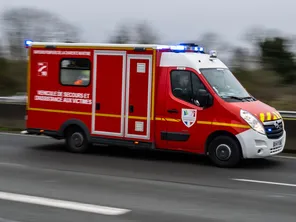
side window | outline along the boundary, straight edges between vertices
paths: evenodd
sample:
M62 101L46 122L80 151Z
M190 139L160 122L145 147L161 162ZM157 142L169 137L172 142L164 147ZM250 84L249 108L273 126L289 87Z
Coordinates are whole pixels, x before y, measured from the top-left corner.
M193 94L193 98L198 98L200 95L200 90L206 90L205 86L204 85L201 81L196 74L192 73L191 72L192 82Z
M191 74L191 72L189 71L179 70L175 70L171 72L171 82L172 92L175 97L183 100L191 103L192 93Z
M60 63L60 82L62 85L73 86L88 86L90 83L91 63L89 59L83 58L70 58L68 59L62 59Z
M204 95L208 93L207 89L196 74L192 72L183 70L175 70L171 72L171 82L172 92L175 97L198 106L203 106L206 104L205 97Z

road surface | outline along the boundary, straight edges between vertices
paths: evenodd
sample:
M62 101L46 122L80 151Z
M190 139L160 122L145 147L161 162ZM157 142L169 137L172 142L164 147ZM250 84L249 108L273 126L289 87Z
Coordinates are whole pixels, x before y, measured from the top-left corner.
M63 141L57 141L45 137L41 137L7 134L0 134L0 222L44 222L119 221L137 221L200 222L243 222L247 221L274 222L296 222L296 159L279 157L266 160L247 161L238 169L222 169L212 166L206 158L183 154L160 152L136 151L122 148L98 147L89 154L84 155L67 153L63 149Z

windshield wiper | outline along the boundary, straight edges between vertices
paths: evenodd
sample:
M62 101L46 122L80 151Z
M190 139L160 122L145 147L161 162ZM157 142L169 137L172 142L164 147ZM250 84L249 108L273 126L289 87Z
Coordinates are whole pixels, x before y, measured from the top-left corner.
M250 96L246 97L242 97L232 96L225 96L222 98L227 98L234 99L242 101L248 100L252 100L255 101L256 99L255 98Z
M244 97L230 96L223 96L223 98L227 98L234 99L241 100L241 101L245 99Z

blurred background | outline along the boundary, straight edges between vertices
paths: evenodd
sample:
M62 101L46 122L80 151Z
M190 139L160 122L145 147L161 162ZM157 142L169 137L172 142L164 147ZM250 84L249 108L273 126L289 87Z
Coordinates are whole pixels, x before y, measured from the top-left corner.
M251 0L242 2L233 0L217 1L185 0L176 2L151 0L145 1L128 0L124 1L114 0L86 0L79 2L64 0L39 1L35 0L11 0L6 2L2 0L0 6L1 27L0 32L0 100L26 101L26 50L24 46L24 39L31 39L35 41L54 41L132 43L146 43L175 44L186 41L195 42L204 47L207 51L213 49L218 50L218 55L229 67L252 95L280 110L296 110L296 84L295 37L296 31L292 23L296 18L294 10L296 2L285 0L272 3L266 0L255 1Z

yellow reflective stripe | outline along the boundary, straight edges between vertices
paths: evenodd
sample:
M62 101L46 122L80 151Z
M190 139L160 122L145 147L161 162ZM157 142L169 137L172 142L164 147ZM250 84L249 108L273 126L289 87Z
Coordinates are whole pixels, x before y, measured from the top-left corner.
M217 122L213 122L212 125L222 126L226 126L238 128L250 128L250 126L249 125L237 124L227 123Z
M79 115L87 115L91 116L93 114L90 112L82 112L63 110L44 109L40 108L30 108L27 110L35 111L46 112L61 113ZM239 128L251 128L247 125L239 124L225 123L221 122L201 121L197 121L197 124L213 125L220 126L225 126ZM160 121L177 122L181 122L181 119L167 118L160 117L156 117L155 120ZM111 114L96 113L96 116L102 117L121 118L121 115ZM129 116L129 119L148 120L147 119L146 117L134 116Z
M270 121L271 119L271 113L269 112L267 112L267 121Z
M197 124L201 124L210 125L213 123L209 121L197 121Z
M181 120L180 119L166 118L165 119L166 121L173 122L180 122Z
M93 114L90 112L79 112L75 111L61 110L45 109L39 108L30 108L27 110L36 111L44 112L59 113L71 114L78 115L87 115L91 116ZM102 117L120 118L121 118L121 115L112 114L96 113L95 116ZM147 119L146 117L134 116L129 116L129 119L148 120Z
M57 113L73 114L76 115L92 115L92 113L90 112L79 112L75 111L63 110L56 110L50 109L34 108L30 108L27 110L34 111L46 112Z
M265 114L264 113L260 113L260 119L263 123L265 120Z
M230 123L218 122L202 121L197 121L197 124L211 125L220 126L225 126L239 128L250 128L250 126L242 124L234 124Z
M279 119L283 118L281 117L280 113L276 112L274 112L278 119Z

